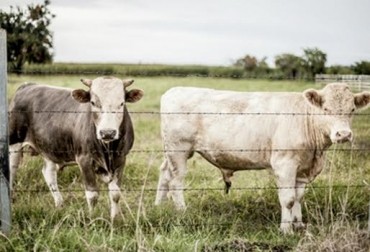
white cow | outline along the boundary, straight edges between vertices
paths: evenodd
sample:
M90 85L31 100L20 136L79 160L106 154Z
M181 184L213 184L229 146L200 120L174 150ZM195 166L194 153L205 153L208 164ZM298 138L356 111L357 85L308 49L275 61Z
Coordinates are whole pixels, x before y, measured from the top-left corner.
M353 135L350 127L352 116L355 110L367 107L370 102L370 92L353 94L347 85L342 83L331 83L321 90L308 89L302 93L284 92L244 92L222 91L210 89L182 87L175 87L166 92L161 99L161 130L165 154L164 161L161 167L155 204L159 204L171 194L175 205L179 209L185 208L183 193L183 182L186 172L186 162L196 152L221 170L228 190L233 172L242 170L272 168L277 180L278 193L282 211L280 229L285 233L292 232L292 224L296 227L303 227L300 201L304 193L305 185L314 179L323 169L324 151L334 143L340 143L352 141Z

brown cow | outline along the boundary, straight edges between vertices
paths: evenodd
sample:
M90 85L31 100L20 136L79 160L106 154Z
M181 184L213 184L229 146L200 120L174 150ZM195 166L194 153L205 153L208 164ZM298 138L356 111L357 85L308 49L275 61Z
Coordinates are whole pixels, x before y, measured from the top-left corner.
M57 170L64 166L77 163L82 173L88 205L91 210L98 200L98 186L95 178L97 174L108 185L112 219L119 213L120 183L123 168L125 164L126 156L132 147L134 140L134 133L131 119L126 107L126 102L135 102L141 99L144 92L137 89L127 90L134 80L122 80L112 77L100 77L93 80L80 80L90 89L87 91L80 89L75 90L34 84L27 84L20 87L17 91L10 105L9 127L11 183L14 179L15 173L19 163L23 145L30 145L36 152L41 154L44 160L43 175L53 195L56 206L61 206L63 202L57 183Z

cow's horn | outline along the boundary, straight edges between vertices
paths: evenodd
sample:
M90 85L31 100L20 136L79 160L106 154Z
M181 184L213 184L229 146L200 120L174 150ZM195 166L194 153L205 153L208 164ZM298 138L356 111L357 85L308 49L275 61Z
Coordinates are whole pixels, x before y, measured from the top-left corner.
M123 81L124 87L127 87L133 84L134 80L132 79L126 79L124 80Z
M93 80L87 79L81 79L81 82L85 85L89 87L91 87L92 81Z

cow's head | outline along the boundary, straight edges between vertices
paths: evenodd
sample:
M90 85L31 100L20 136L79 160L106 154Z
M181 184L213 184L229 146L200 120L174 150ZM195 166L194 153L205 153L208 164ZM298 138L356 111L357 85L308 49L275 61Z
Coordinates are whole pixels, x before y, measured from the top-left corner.
M322 128L330 138L332 143L344 143L342 142L352 141L353 135L351 128L351 121L353 113L357 110L366 108L370 103L370 92L365 92L354 94L351 92L347 84L341 83L330 83L321 90L310 89L303 92L305 98L309 104L317 109L316 111L324 116L317 116L321 122L320 124Z
M91 109L96 130L97 139L107 142L118 139L120 135L119 129L121 124L124 119L124 111L125 103L128 102L132 103L140 100L143 95L143 91L138 89L126 90L127 87L131 85L134 81L130 79L128 80L123 80L112 77L100 77L93 80L85 79L81 79L82 83L89 87L89 91L79 89L72 91L72 97L77 101L81 103L90 103Z

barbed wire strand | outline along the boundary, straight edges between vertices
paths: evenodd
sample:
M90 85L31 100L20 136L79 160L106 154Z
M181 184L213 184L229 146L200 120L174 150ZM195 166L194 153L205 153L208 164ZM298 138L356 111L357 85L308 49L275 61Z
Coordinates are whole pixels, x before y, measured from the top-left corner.
M370 113L310 113L288 112L190 112L182 111L176 112L171 112L149 111L129 111L129 114L137 114L142 115L140 114L151 115L216 115L214 116L223 115L236 116L241 115L260 116L264 115L269 116L342 116L346 115L363 116L370 116ZM70 114L74 114L93 113L90 111L60 110L13 110L8 112L8 114L25 113L41 113ZM120 114L125 112L123 111L101 111L98 113L115 114Z
M288 149L206 149L178 150L172 149L174 150L150 149L134 149L130 150L130 153L186 153L190 151L193 152L252 152L283 152L306 151L332 152L340 151L345 152L365 152L370 151L370 148L332 148L328 149L310 148L292 148ZM91 151L90 154L104 153L119 154L124 152L122 151L112 151L103 150L99 151ZM36 150L35 151L31 150L11 150L8 154L17 153L22 153L35 154ZM75 153L75 150L66 150L54 151L48 150L47 153L58 153L62 154L67 153Z
M262 190L269 190L290 189L304 188L309 189L326 189L333 188L335 189L346 188L344 189L351 188L357 189L362 188L369 188L370 190L370 185L360 184L354 185L327 185L329 186L312 185L304 187L298 187L294 186L288 187L266 186L242 187L232 187L231 190L234 191ZM102 192L109 192L113 191L126 192L140 192L143 190L148 192L165 191L224 191L226 188L221 188L215 187L217 188L176 188L172 189L150 188L120 189L121 190L100 189L97 191ZM46 193L51 191L45 188L46 189L14 189L13 192L16 193L23 193L27 192L32 193ZM85 192L85 189L60 189L59 192L67 193L72 192Z

